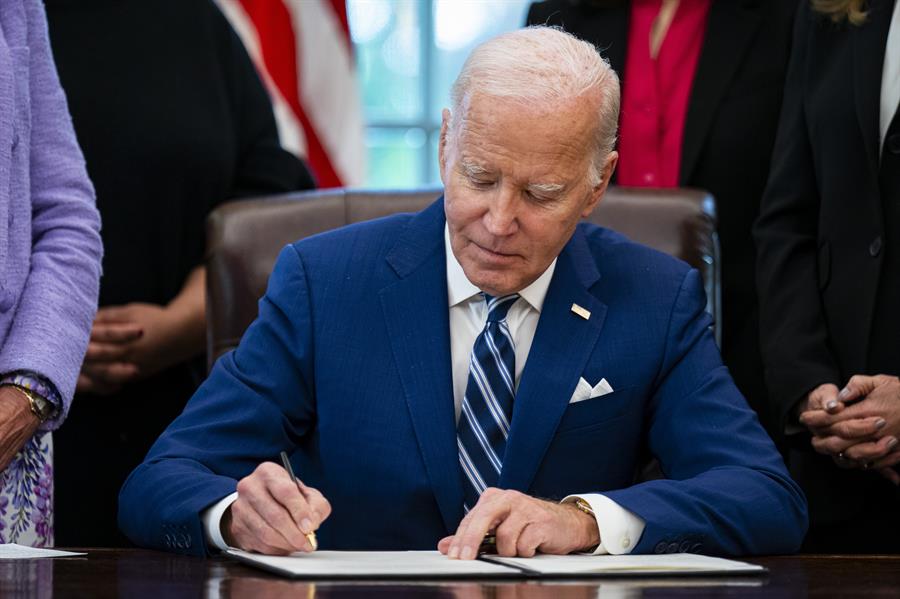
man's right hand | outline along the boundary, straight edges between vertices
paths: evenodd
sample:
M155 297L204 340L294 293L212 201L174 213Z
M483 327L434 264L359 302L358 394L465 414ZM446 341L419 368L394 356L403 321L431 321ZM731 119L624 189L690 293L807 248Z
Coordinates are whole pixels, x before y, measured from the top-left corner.
M270 555L284 555L299 551L310 553L313 549L305 533L314 532L331 513L331 506L320 492L301 483L295 484L283 467L271 462L264 462L252 474L240 480L237 486L238 497L225 513L220 524L224 539L229 546Z

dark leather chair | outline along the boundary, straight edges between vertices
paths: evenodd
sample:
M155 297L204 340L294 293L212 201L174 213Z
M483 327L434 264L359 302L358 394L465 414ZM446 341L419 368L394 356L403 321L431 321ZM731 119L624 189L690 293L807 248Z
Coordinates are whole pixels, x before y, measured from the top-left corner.
M235 347L246 329L257 315L257 301L264 293L269 275L279 252L286 244L308 236L345 225L400 212L416 212L440 196L441 189L405 191L374 191L338 189L306 192L231 202L220 206L210 215L207 225L207 293L207 347L209 366L222 354ZM692 189L652 190L619 187L610 189L589 220L620 232L634 240L675 256L700 270L705 283L710 313L719 321L719 251L715 228L715 204L710 194Z

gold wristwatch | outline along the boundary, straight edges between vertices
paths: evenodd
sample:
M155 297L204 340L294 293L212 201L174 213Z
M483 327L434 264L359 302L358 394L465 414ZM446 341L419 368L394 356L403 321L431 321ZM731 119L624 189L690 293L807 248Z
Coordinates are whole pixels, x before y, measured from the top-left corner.
M32 413L36 415L41 423L44 422L52 416L55 411L55 406L49 401L40 395L29 389L23 386L12 384L7 385L19 391L28 399Z
M571 502L576 508L584 513L589 515L596 520L596 515L588 502L583 499L579 497ZM585 548L582 552L585 553L592 553L596 550L599 544L592 547Z

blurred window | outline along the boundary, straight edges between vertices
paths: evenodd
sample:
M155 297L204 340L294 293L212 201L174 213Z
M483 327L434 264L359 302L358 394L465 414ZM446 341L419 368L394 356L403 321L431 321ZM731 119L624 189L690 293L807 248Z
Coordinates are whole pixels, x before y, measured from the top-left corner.
M367 187L403 188L440 183L436 152L442 108L449 106L449 90L465 59L475 45L493 36L522 26L530 0L347 0L348 15L362 91L368 156Z

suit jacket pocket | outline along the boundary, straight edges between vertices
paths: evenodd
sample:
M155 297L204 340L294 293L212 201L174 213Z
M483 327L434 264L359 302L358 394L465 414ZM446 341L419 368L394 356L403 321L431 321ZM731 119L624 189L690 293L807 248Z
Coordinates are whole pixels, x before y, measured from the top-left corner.
M620 416L626 412L633 403L633 398L636 387L632 386L623 388L601 396L570 404L564 412L556 431L556 436L582 430Z

